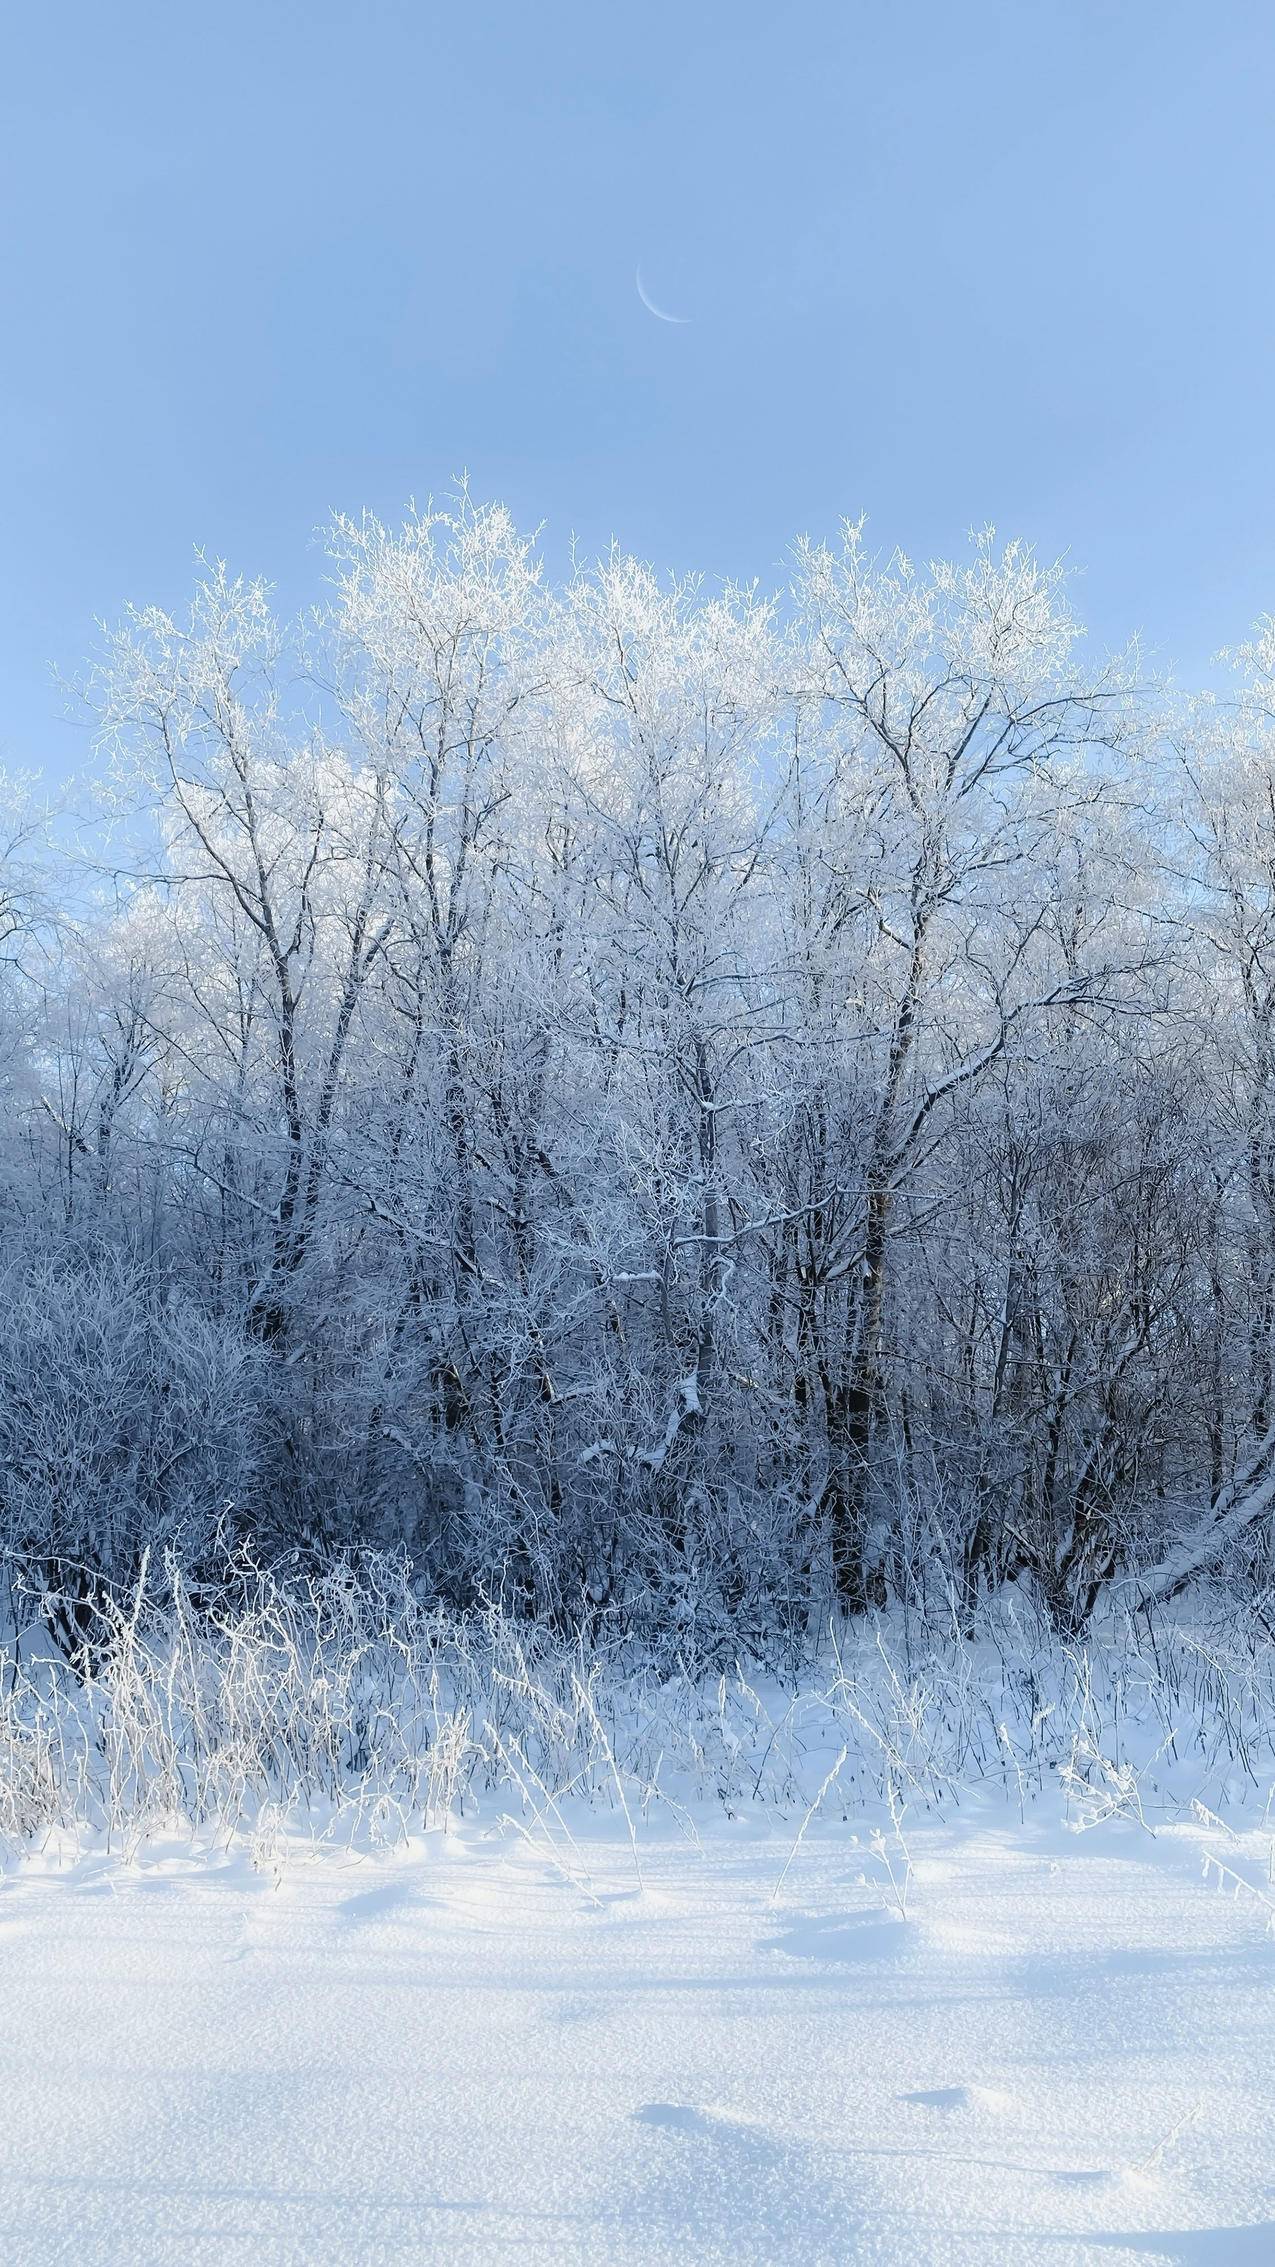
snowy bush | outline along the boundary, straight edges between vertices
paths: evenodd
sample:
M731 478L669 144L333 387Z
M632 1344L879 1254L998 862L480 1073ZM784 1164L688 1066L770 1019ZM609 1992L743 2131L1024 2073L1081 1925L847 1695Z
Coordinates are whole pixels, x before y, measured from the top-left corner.
M97 1584L113 1590L134 1580L144 1553L177 1549L188 1566L199 1567L221 1515L244 1501L256 1476L259 1452L259 1362L235 1334L200 1315L183 1294L157 1299L143 1272L106 1253L16 1261L0 1281L0 1540L24 1583L46 1593L53 1626L69 1644L88 1636Z

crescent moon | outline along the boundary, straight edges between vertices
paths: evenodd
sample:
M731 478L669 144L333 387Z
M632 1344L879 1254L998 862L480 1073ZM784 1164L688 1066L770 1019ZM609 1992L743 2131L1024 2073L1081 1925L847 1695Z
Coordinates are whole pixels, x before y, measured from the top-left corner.
M635 281L637 293L644 307L655 317L662 322L680 325L688 323L691 319L671 313L662 308L651 299L644 285L639 264L635 272Z

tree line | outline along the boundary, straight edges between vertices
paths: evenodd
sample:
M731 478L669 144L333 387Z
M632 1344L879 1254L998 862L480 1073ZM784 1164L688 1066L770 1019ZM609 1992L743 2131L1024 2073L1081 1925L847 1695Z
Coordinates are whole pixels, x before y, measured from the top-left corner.
M8 1563L72 1643L102 1582L124 1586L169 1551L198 1575L229 1542L271 1555L398 1547L440 1598L634 1631L751 1643L909 1596L968 1614L1007 1581L1029 1582L1061 1631L1081 1629L1109 1590L1167 1598L1203 1574L1260 1588L1269 1577L1275 1461L1275 625L1235 653L1232 695L1173 701L1140 685L1133 656L1088 663L1060 569L985 534L949 565L875 556L854 524L832 545L799 543L782 594L666 578L618 552L555 587L507 513L461 495L398 526L337 519L324 601L299 624L278 621L266 586L208 570L184 620L143 608L106 635L87 687L100 738L77 838L52 830L31 781L5 782L0 872L0 1536Z

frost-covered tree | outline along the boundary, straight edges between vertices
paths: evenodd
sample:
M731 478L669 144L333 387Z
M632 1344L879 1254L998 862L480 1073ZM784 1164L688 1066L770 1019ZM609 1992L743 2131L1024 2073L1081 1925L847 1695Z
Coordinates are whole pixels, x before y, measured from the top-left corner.
M873 557L858 526L799 550L781 594L668 578L617 551L554 588L510 515L462 494L397 526L336 521L325 600L300 626L277 621L265 586L208 571L185 618L140 609L107 639L96 678L109 849L63 885L28 791L7 786L0 875L5 1115L0 1252L13 1323L0 1354L7 1550L29 1568L81 1565L119 1581L150 1542L206 1561L214 1532L272 1551L403 1545L423 1586L449 1598L735 1647L916 1594L965 1612L1004 1581L1030 1581L1061 1628L1079 1628L1113 1582L1163 1595L1200 1572L1265 1583L1275 1437L1275 994L1271 632L1241 653L1236 701L1153 707L1125 663L1087 664L1060 570L984 535L953 565Z

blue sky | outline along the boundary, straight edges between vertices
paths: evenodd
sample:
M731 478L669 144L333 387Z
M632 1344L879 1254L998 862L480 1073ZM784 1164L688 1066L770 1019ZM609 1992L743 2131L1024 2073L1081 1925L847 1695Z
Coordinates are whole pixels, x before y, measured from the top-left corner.
M878 540L933 555L986 520L1075 561L1080 610L1103 643L1138 630L1189 679L1275 599L1275 14L1267 0L874 0L534 6L502 0L258 0L208 9L66 0L9 17L0 87L0 745L9 759L61 772L87 755L50 672L73 671L124 599L183 600L196 544L276 579L286 605L312 597L321 571L312 533L331 507L395 512L467 468L475 490L546 526L550 563L618 538L661 564L778 580L788 539L865 510ZM693 319L668 326L645 312L633 285L638 261L653 298Z

